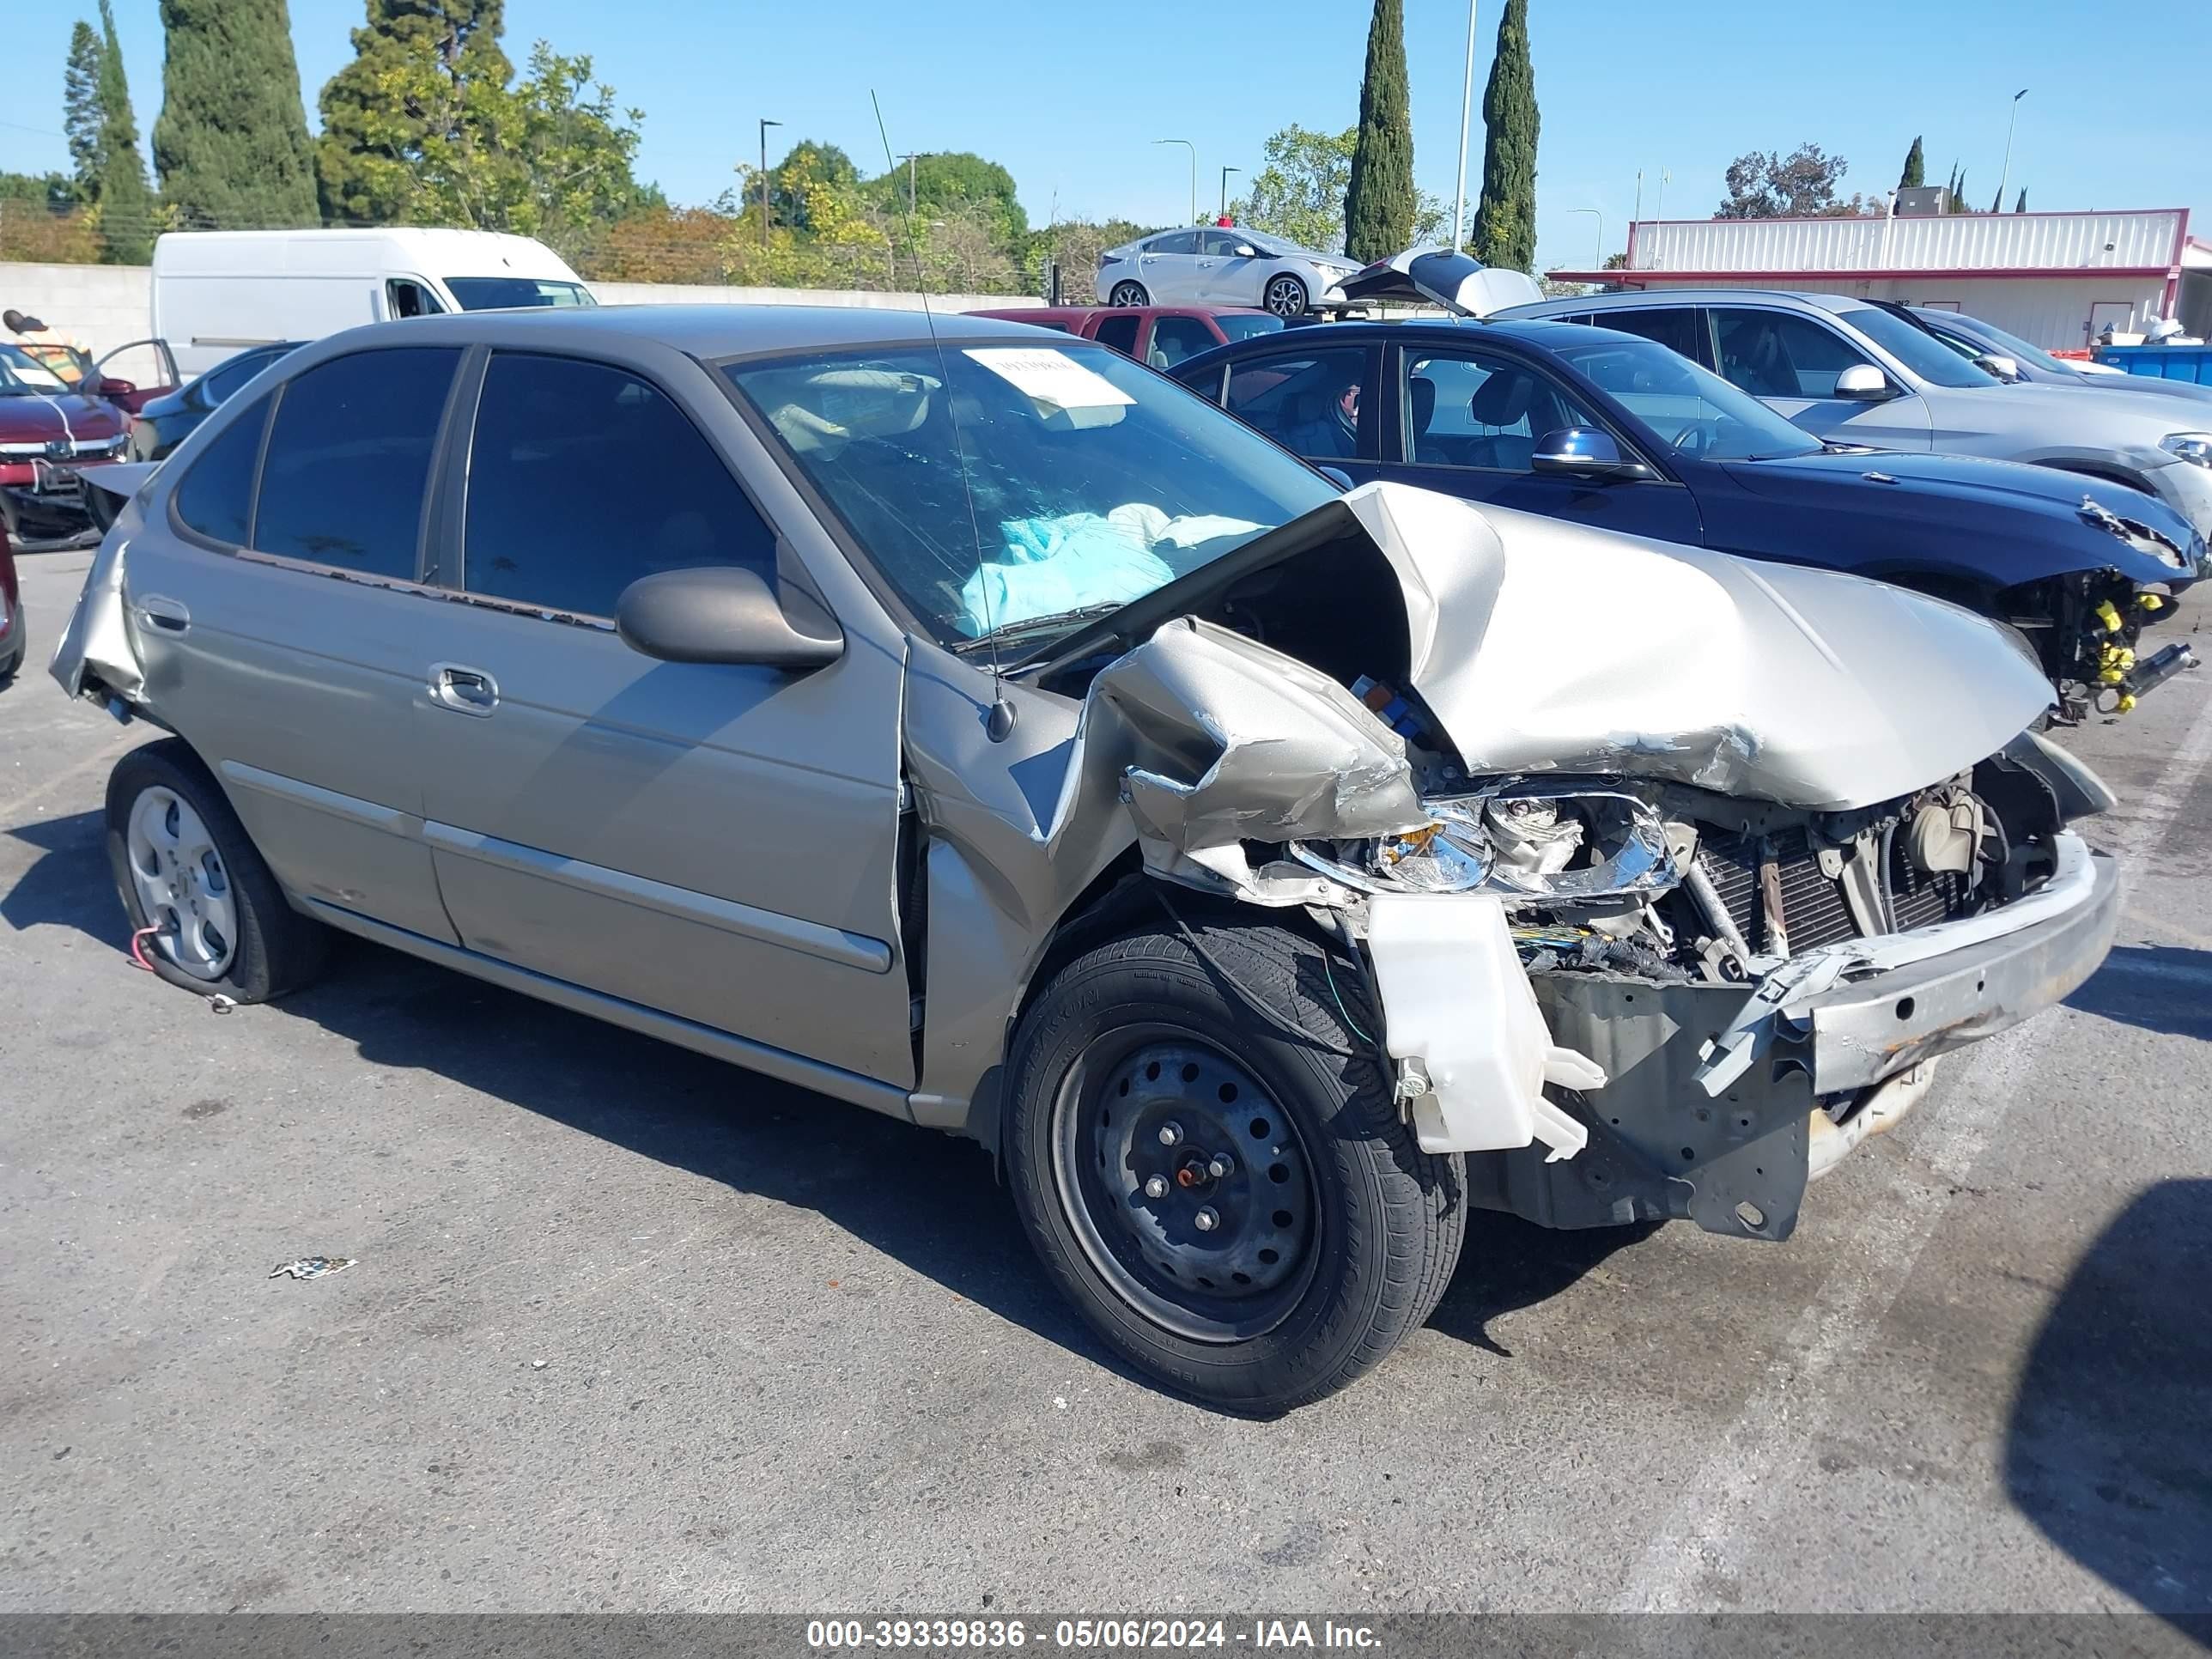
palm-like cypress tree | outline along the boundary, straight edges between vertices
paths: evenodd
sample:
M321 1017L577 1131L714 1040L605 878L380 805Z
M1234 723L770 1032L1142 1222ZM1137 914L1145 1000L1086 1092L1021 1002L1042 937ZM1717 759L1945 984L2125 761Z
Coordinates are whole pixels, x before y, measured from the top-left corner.
M1369 39L1358 127L1346 204L1346 254L1362 264L1384 258L1406 248L1412 240L1417 208L1402 16L1402 0L1376 0Z
M1904 163L1898 186L1900 191L1923 187L1925 179L1923 143L1921 137L1916 135Z
M332 222L388 224L406 216L416 174L410 163L427 145L464 140L463 113L470 90L478 85L505 88L514 72L499 44L503 19L502 0L367 0L367 25L351 33L356 56L321 90L322 128L314 161L323 212Z
M100 140L103 121L100 97L101 38L88 21L79 20L74 25L64 72L64 126L76 193L86 201L96 199L103 160Z
M1482 107L1486 128L1481 196L1474 221L1474 248L1485 264L1532 271L1535 255L1535 174L1540 121L1528 46L1527 0L1506 0Z
M102 40L98 62L97 85L100 118L98 140L100 227L106 263L137 264L149 262L155 231L155 201L147 179L110 1L100 0Z
M2027 194L2024 185L2019 192L2013 211L2016 214L2027 212Z
M304 226L317 223L311 155L285 0L161 0L166 40L163 108L155 131L155 152L165 195L186 227L259 228Z

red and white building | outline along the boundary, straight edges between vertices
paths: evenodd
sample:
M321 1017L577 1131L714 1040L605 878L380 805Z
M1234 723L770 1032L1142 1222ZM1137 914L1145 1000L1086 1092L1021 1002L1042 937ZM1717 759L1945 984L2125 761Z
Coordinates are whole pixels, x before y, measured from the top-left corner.
M2053 350L2085 350L2108 325L2121 334L2138 334L2161 318L2178 317L2191 334L2212 336L2212 243L2191 236L2186 208L2130 211L1793 219L1640 222L1631 226L1626 269L1552 270L1554 280L1634 289L1722 286L1830 292L1966 312Z

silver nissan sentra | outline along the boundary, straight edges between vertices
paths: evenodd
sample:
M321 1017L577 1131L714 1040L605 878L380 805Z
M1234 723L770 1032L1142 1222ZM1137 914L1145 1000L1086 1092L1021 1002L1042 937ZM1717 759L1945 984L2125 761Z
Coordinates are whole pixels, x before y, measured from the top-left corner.
M1191 393L1110 351L1009 323L847 309L642 307L430 318L362 328L299 349L231 399L158 469L111 468L131 496L101 546L53 664L65 690L171 733L118 763L106 796L112 868L138 942L172 984L252 1003L302 984L335 928L994 1149L1043 1266L1111 1346L1171 1388L1237 1410L1280 1411L1346 1386L1425 1319L1453 1271L1470 1206L1575 1228L1674 1217L1741 1238L1786 1238L1809 1182L1918 1099L1939 1057L2052 1005L2096 968L2116 927L2118 878L2067 824L2112 804L2098 779L2034 732L2050 688L2016 640L1966 611L1860 579L1638 540L1383 483L1347 493Z

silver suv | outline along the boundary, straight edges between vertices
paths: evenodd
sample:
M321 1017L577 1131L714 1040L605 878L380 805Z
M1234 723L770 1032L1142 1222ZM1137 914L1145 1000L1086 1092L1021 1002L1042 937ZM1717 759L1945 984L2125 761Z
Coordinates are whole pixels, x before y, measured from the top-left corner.
M2212 538L2212 418L2183 400L2115 389L2088 404L2065 386L2008 383L1967 360L1912 322L1868 301L1821 294L1727 289L1611 294L1516 307L1498 314L1583 322L1646 336L1716 371L1821 438L1889 449L1933 451L2045 465L2154 492Z
M410 319L304 346L211 415L167 463L137 468L53 661L64 688L171 733L124 757L107 788L107 844L135 943L170 984L251 1003L304 983L333 928L994 1150L1043 1267L1113 1347L1168 1385L1238 1409L1279 1411L1343 1387L1429 1316L1455 1267L1470 1206L1573 1228L1677 1216L1741 1239L1786 1238L1810 1179L1912 1103L1936 1057L2053 1004L2095 969L2118 915L2118 877L2065 823L2111 804L2097 780L2029 731L2050 700L2040 669L1990 622L1888 586L1642 541L1383 483L1348 493L1221 411L1110 349L1015 324L846 309L635 307ZM1604 593L1562 651L1559 595Z

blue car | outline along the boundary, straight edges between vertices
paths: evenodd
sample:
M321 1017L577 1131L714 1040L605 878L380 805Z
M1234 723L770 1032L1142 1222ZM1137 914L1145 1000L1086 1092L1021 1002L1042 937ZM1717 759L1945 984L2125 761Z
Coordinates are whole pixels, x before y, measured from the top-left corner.
M2138 659L2138 633L2212 568L2203 538L2160 500L2130 488L2024 465L1823 442L1724 380L1655 342L1610 330L1552 321L1344 322L1229 344L1184 361L1172 375L1307 459L1358 481L1398 480L1493 506L1758 558L1841 569L1911 587L2013 624L2030 641L2057 690L2063 715L2126 708L2144 691L2193 663L2185 644Z

